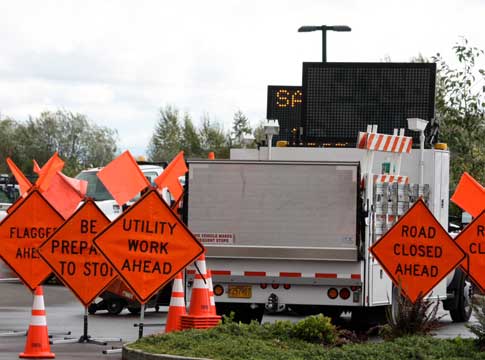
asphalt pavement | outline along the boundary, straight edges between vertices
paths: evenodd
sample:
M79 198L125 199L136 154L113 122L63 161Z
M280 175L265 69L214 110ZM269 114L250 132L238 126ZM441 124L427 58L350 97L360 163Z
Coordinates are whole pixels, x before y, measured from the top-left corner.
M119 337L123 341L111 342L106 346L79 343L69 344L51 344L51 351L56 354L56 358L69 360L80 359L121 359L121 354L103 355L102 350L120 347L123 342L130 342L138 339L138 329L132 325L139 322L139 315L133 315L125 309L120 315L111 315L104 311L100 311L88 317L88 333L92 338L103 337ZM75 298L66 287L55 285L46 285L44 289L44 300L46 309L49 332L56 334L55 339L62 339L61 333L71 332L70 338L78 339L83 334L83 323L84 309L80 302ZM31 319L32 295L25 286L19 283L10 283L0 282L0 333L15 331L25 331L28 327ZM24 350L26 336L0 336L0 360L10 360L18 358L18 354ZM463 324L454 324L447 313L441 310L439 314L444 315L441 320L443 327L436 331L436 336L443 338L452 338L458 336L464 338L473 336ZM167 309L163 307L158 313L153 309L148 309L145 313L144 323L151 323L160 324L165 323ZM273 322L277 320L289 319L295 322L301 318L290 314L279 314L277 315L265 315L262 322ZM144 333L145 335L161 332L165 329L161 325L154 327L146 327Z

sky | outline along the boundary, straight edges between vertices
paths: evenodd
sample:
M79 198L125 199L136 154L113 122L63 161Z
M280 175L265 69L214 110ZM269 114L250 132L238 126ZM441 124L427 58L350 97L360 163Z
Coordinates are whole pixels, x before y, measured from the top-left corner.
M420 54L429 57L439 52L453 64L452 46L463 36L474 46L485 50L485 34L483 23L485 12L485 0L405 0L369 1L349 0L281 0L247 1L213 0L202 1L190 0L168 1L88 0L0 1L0 115L21 121L37 116L43 111L61 109L86 115L91 122L118 130L120 151L129 150L136 156L146 154L146 148L157 121L160 107L170 105L190 114L195 125L199 125L204 114L223 125L225 130L230 130L234 113L240 109L255 127L266 116L267 85L302 85L302 62L307 61L322 61L321 32L297 33L301 25L349 25L353 31L344 33L327 32L327 62L378 62L388 58L397 62L405 62Z

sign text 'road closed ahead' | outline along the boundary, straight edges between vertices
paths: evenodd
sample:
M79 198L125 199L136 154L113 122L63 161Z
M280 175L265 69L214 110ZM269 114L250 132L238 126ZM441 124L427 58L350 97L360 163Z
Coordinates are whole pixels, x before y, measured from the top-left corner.
M200 256L204 250L203 246L186 227L155 190L151 190L119 217L93 240L96 245L110 262L115 269L133 291L141 303L145 303L162 287L166 284L181 270Z
M420 296L424 296L429 292L451 271L464 259L465 254L455 243L432 214L420 198L413 206L384 236L369 249L390 277L396 286L400 286L404 294L414 303Z
M0 225L0 256L18 275L21 279L32 291L44 280L48 277L51 272L49 267L39 256L37 249L45 240L51 236L64 221L62 217L45 199L37 190L33 190L28 195L12 213L8 215Z
M53 235L40 246L39 251L40 255L52 269L60 280L68 286L84 305L88 306L96 297L114 278L116 274L112 267L94 245L92 239L110 224L109 220L92 200L87 200Z

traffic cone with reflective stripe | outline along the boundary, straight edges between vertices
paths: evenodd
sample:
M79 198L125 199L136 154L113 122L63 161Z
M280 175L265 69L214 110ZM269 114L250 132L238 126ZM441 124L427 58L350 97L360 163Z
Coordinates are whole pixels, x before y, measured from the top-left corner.
M192 288L189 310L189 314L181 316L182 330L194 328L199 329L211 328L212 327L217 326L220 321L221 317L217 315L213 314L211 304L208 285L205 259L205 255L203 253L196 262L196 265L200 272L196 272Z
M211 310L211 314L213 315L217 315L215 301L213 289L212 276L211 270L209 269L207 269L207 283L208 287L209 295Z
M194 282L192 288L189 310L189 315L202 316L211 315L211 308L207 279L207 274L206 267L205 256L203 253L196 262L196 264L200 272L196 271L195 276Z
M186 311L184 295L183 280L183 276L181 270L176 276L173 282L172 292L171 297L165 330L165 334L172 331L177 331L181 330L181 316L186 315Z
M42 287L38 286L35 290L32 311L32 316L30 325L28 330L26 343L24 352L19 354L19 358L29 358L46 359L55 358L55 354L50 351L48 332Z

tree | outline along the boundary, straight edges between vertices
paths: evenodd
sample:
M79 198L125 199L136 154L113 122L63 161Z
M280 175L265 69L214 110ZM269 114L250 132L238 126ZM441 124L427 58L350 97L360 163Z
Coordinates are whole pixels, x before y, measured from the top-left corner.
M238 110L234 115L233 120L232 134L235 138L234 143L236 146L240 146L243 138L245 134L251 134L252 130L248 119L241 111L242 110Z
M451 151L450 182L450 187L453 191L462 174L466 171L479 181L483 183L485 179L485 87L485 73L483 69L476 69L477 60L483 55L484 51L469 45L467 39L463 39L453 47L453 49L460 68L456 69L447 64L439 53L432 59L437 63L438 69L436 107L436 116L440 123L440 140L447 143Z
M200 138L196 128L195 128L189 115L186 113L184 116L184 123L182 129L182 138L181 142L182 148L186 157L203 157L203 151Z
M202 126L200 130L200 134L202 146L204 153L205 158L209 152L215 152L216 158L229 158L229 135L226 135L222 127L219 123L211 121L208 114L204 114L202 121Z
M16 133L19 125L15 120L8 118L0 119L0 172L5 173L9 172L6 162L6 158L12 156L17 153L18 143L16 137Z
M253 133L254 138L255 136L255 143L260 145L264 143L266 140L266 136L264 130L264 121L260 121L258 125L254 130Z
M83 115L60 110L56 112L44 112L37 118L30 117L25 123L19 123L16 129L15 138L17 143L15 152L12 157L19 167L28 175L33 175L32 160L34 159L41 165L45 163L56 150L65 162L63 172L67 175L73 176L85 168L104 166L114 158L117 148L117 134L115 130L93 124Z
M169 105L160 109L160 116L155 128L154 134L153 134L148 147L148 154L150 161L165 161L170 162L177 154L181 149L182 131L180 126L179 111L174 107Z

